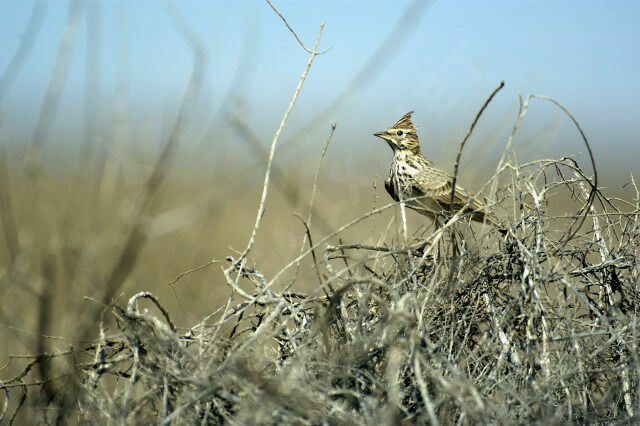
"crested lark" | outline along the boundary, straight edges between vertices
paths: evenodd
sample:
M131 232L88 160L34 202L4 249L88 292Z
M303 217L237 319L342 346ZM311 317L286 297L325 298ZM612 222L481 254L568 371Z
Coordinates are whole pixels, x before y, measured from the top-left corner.
M452 178L433 163L422 155L416 131L411 121L412 110L386 130L373 134L387 142L394 152L394 157L391 167L389 176L385 181L385 187L387 191L395 201L406 201L406 206L422 214L435 220L441 216L447 216L452 209L454 214L462 209L476 222L487 222L495 227L503 233L507 231L500 223L494 213L487 209L476 199L467 204L474 196L456 183L453 206L450 205L451 198Z

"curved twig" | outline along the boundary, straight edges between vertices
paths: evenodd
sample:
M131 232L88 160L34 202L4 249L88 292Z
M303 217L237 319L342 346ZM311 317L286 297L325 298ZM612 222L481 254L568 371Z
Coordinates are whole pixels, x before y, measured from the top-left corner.
M311 54L311 53L319 55L328 52L331 48L324 50L326 51L318 52L317 49L317 43L313 51L307 48L297 34L289 24L286 19L275 7L270 0L265 0L273 10L282 20L285 24L289 30L294 36L302 48L306 51Z
M141 298L146 298L152 301L161 312L162 313L172 332L176 333L176 328L172 322L168 313L165 308L161 305L158 299L152 294L148 292L140 292L135 295L131 297L128 303L127 310L127 314L132 314L135 310L134 305L137 300Z
M315 251L313 244L311 235L310 230L305 220L298 214L294 212L293 215L301 221L305 228L307 237L309 241L312 257L315 267L317 277L321 286L322 284L322 279L320 275L319 268ZM329 297L328 293L323 289L325 292L325 296Z
M598 175L594 156L591 147L583 130L577 120L567 108L556 100L550 97L543 95L537 95L533 94L529 97L546 100L552 102L567 114L577 128L587 148L594 174L593 182L589 179L585 177L585 180L590 184L591 188L587 201L584 207L584 214L577 227L569 233L568 237L564 241L557 250L562 249L577 233L586 219L590 208L593 203L597 193L598 183Z
M453 204L455 195L455 191L457 178L460 159L464 145L471 134L480 117L497 92L503 88L506 82L501 81L498 87L497 86L486 100L476 115L465 135L461 141L458 150L454 167L454 172L452 181L452 185L450 197L450 213L453 214Z

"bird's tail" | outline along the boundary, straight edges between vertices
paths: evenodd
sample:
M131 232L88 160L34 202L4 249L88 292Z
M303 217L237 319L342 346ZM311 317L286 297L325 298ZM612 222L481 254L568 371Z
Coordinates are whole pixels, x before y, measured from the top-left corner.
M491 225L499 232L503 235L505 235L508 233L508 229L499 219L493 212L479 210L475 210L472 217L474 221L480 222L487 223Z

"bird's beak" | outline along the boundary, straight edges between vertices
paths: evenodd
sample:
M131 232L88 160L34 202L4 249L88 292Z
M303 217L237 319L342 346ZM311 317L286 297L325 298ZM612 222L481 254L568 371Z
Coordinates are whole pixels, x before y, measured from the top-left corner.
M373 133L373 135L381 138L385 140L389 140L389 139L385 131L381 131L379 132Z

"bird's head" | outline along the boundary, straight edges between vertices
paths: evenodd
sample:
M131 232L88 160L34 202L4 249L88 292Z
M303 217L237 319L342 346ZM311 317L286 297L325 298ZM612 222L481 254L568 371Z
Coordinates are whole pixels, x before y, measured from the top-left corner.
M412 111L410 111L394 124L384 131L374 133L373 135L384 139L394 151L410 151L414 153L420 152L420 148L416 131L411 119Z

